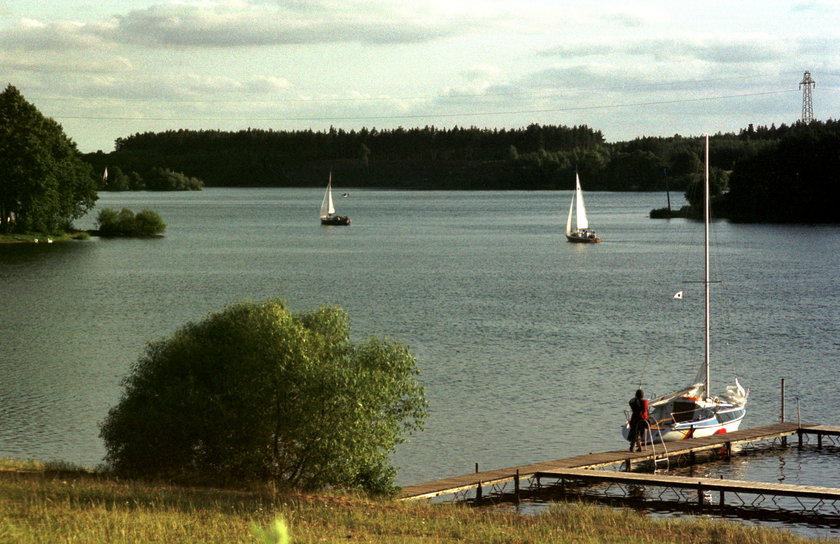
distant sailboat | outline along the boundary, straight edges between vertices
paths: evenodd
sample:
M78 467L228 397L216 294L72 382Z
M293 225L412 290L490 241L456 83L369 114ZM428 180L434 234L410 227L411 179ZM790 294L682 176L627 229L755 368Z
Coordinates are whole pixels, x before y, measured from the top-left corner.
M570 205L568 217L566 225L566 237L569 242L586 243L597 243L601 241L594 230L589 228L583 197L582 190L580 184L579 176L576 172L576 188Z
M321 225L350 225L351 222L349 217L336 215L333 201L331 183L332 173L330 172L328 184L325 193L321 206L320 213Z

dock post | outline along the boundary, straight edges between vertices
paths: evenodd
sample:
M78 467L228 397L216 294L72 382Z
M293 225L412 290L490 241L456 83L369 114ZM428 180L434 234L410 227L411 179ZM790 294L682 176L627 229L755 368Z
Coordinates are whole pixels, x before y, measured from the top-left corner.
M785 378L781 378L781 402L779 422L784 424L785 416Z
M698 482L697 490L698 496L698 503L701 508L704 504L704 499L702 483Z
M726 454L728 459L732 457L732 445L731 441L727 441L726 444Z
M483 493L482 488L481 482L480 479L477 483L476 494L476 498L475 496L476 501L480 501L482 498Z
M780 415L779 422L784 424L785 418L785 378L781 378L781 400ZM787 437L782 437L781 441L783 446L787 447Z
M817 440L818 442L817 449L822 449L822 433L818 432L817 433Z
M514 498L516 503L520 503L520 472L517 467L514 479Z
M801 450L803 446L803 434L804 434L801 428L797 428L798 442L798 448Z

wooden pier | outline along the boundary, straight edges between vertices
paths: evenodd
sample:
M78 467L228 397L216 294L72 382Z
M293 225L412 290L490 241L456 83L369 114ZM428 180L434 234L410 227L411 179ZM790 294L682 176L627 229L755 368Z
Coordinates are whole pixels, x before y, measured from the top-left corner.
M720 491L722 498L725 491L801 497L814 497L832 501L840 500L840 489L828 488L808 488L804 486L723 480L703 481L713 479L691 478L684 482L677 476L639 474L611 471L597 471L592 469L621 466L628 469L636 462L656 462L657 459L687 457L692 461L697 453L721 451L730 455L734 446L761 441L783 439L797 434L800 447L805 435L817 435L818 447L822 446L822 436L840 436L840 427L820 425L788 423L779 423L771 425L706 437L666 443L667 452L659 445L641 452L613 451L584 455L558 460L480 472L404 487L397 497L402 500L430 499L439 496L474 491L477 498L481 498L484 489L513 481L515 493L519 492L521 481L547 477L622 482L632 481L640 485L663 485L669 487L688 487Z

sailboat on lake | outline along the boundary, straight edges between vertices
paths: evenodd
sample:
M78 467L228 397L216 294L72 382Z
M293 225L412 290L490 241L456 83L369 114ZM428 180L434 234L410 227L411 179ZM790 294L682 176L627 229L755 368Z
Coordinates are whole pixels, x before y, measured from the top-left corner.
M569 242L586 243L597 243L601 241L594 230L589 228L579 177L576 171L576 187L570 205L566 226L565 234Z
M332 174L330 171L328 184L325 193L320 210L320 220L322 225L350 225L351 221L349 217L345 216L336 215L333 201L331 183Z
M705 355L703 364L693 382L685 388L660 397L650 402L649 427L644 433L644 443L673 441L736 431L746 414L745 406L750 393L742 387L736 377L734 385L727 386L724 393L718 397L711 396L710 371L710 303L709 246L710 199L709 180L709 141L706 135L705 145L704 202L704 216L705 304ZM629 438L629 420L623 427L624 439ZM682 290L674 298L683 298Z

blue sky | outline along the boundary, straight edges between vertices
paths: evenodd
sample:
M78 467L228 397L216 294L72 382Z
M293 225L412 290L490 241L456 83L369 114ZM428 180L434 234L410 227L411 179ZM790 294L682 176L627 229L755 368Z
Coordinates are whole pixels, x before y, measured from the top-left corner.
M82 151L112 150L115 139L139 132L179 129L237 130L252 127L278 130L415 126L517 128L533 123L589 126L602 131L609 142L641 136L695 136L705 132L736 131L749 125L790 124L801 117L802 92L797 87L807 69L817 83L813 92L814 118L837 119L840 108L840 0L677 2L673 1L457 0L91 0L0 0L0 85L13 84L46 115L57 120Z

